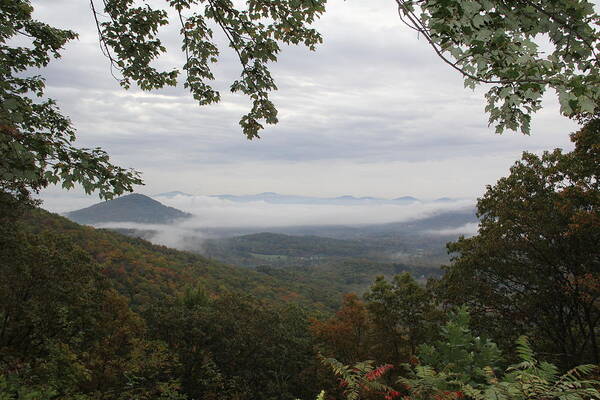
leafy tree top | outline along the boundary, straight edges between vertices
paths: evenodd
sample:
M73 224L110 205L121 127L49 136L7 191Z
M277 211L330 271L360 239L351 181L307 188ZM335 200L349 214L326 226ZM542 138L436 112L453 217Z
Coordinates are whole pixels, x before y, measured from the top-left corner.
M41 76L31 74L30 69L38 69L46 67L52 59L60 57L60 52L67 42L76 38L77 34L71 31L58 29L32 18L33 8L27 0L0 1L0 101L0 190L2 203L11 203L6 195L27 200L30 190L36 191L52 183L62 182L63 187L70 188L80 182L87 193L97 189L101 197L107 198L132 190L133 185L142 183L138 173L113 165L105 152L98 148L92 149L78 148L73 144L76 138L75 131L67 117L63 116L53 100L44 97L45 81Z
M212 64L216 63L221 52L214 38L214 29L219 29L225 34L230 48L237 54L241 67L241 77L232 83L230 88L233 93L239 92L248 96L252 102L252 109L239 121L244 133L250 139L256 138L264 123L271 124L277 123L277 111L269 97L269 92L277 89L268 67L269 62L275 62L281 49L280 44L302 44L313 50L322 40L321 36L311 25L325 10L326 0L251 0L235 3L229 0L169 0L166 8L156 8L146 3L140 5L133 0L103 0L103 13L96 9L95 0L90 0L92 11L96 19L101 48L110 61L112 70L118 73L117 79L124 88L129 88L135 82L142 90L147 90L176 85L181 74L184 87L189 89L194 99L201 105L218 102L222 95L209 84L214 78ZM150 64L166 51L158 34L159 28L172 22L180 26L181 48L185 55L185 62L181 67L166 71L159 71ZM174 21L169 21L169 11L177 16Z
M509 176L502 178L493 186L489 186L477 205L480 222L478 235L461 239L447 246L454 256L443 280L450 302L470 304L472 315L483 329L495 326L513 341L517 334L525 333L537 339L534 343L536 347L551 352L564 364L570 366L583 362L600 362L600 344L597 337L600 324L600 254L597 246L600 241L600 120L595 119L570 136L576 148L569 153L558 149L538 155L526 152L511 168Z
M531 114L540 109L543 94L550 88L557 93L563 115L585 119L599 114L600 86L600 32L598 28L600 17L595 11L593 2L585 0L554 0L550 1L530 0L509 1L491 0L396 0L402 21L423 36L440 58L463 75L466 87L474 88L480 84L491 84L486 96L490 124L494 124L498 133L508 129L530 133Z

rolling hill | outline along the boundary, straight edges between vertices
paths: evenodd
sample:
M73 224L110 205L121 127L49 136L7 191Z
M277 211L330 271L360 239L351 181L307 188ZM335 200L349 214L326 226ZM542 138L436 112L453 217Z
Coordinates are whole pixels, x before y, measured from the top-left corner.
M294 236L267 232L259 233L217 240L207 240L206 245L220 246L225 250L232 253L252 253L264 255L281 255L299 257L340 256L351 257L362 256L371 249L359 242L314 236Z
M167 299L177 295L187 288L200 285L211 292L240 291L273 301L291 301L325 311L333 311L339 306L344 293L355 291L360 293L369 286L377 275L391 276L402 271L411 271L416 277L439 276L442 272L437 268L423 268L407 266L401 263L382 263L359 258L345 258L329 257L316 265L300 266L284 269L270 267L264 261L259 268L253 269L230 265L195 253L181 251L154 244L142 239L128 236L109 230L80 225L60 216L41 210L35 210L23 221L28 230L38 233L48 232L54 235L59 235L83 249L102 267L102 271L117 291L128 298L134 309L143 310L146 304L155 303L157 299ZM316 243L327 238L311 238L277 237L278 240L263 241L271 235L254 235L240 240L247 244L261 245L259 251L275 253L280 252L282 248L269 248L263 246L280 246L288 242L290 254L314 254ZM330 240L331 252L345 252L353 242Z

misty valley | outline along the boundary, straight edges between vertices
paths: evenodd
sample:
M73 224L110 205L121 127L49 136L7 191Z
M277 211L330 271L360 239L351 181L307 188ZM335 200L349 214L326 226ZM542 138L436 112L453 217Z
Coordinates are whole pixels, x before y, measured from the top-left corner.
M202 222L193 215L162 204L157 199L191 196L177 193L150 197L139 194L129 195L64 214L75 222L92 225L133 237L191 252L225 264L250 268L259 273L275 277L284 281L308 285L322 290L327 300L324 305L332 310L340 305L343 294L353 292L362 295L379 275L389 278L403 272L409 272L422 284L429 278L442 276L441 265L449 261L445 244L463 233L470 233L471 225L477 222L472 206L464 207L464 202L458 202L458 210L448 207L452 200L435 201L435 206L424 215L408 216L408 221L375 225L347 225L213 227L201 226ZM293 199L296 204L335 202L334 211L343 207L356 206L361 200L349 197L334 200L305 198ZM419 200L412 198L408 203L404 197L395 207L409 208ZM279 195L269 193L269 204L281 204ZM383 202L369 198L366 207L375 207ZM251 201L246 196L242 201L251 207L257 199L254 195ZM291 201L289 196L281 196L287 205ZM223 201L232 202L230 195ZM415 208L414 213L424 212ZM318 298L319 304L325 300Z
M157 199L193 196L178 193L154 196L156 199L139 194L130 195L64 214L76 222L112 230L127 235L145 239L157 244L163 244L182 250L194 252L230 264L254 268L265 266L287 269L313 267L337 261L354 259L379 263L396 263L433 272L449 260L445 244L459 236L472 234L477 222L473 206L449 199L433 201L434 206L426 210L420 209L421 201L411 197L405 197L395 203L394 207L403 209L405 221L380 224L269 226L269 219L275 218L265 214L262 226L204 226L204 220L193 215L162 204ZM349 196L332 199L284 196L268 193L269 204L302 204L307 209L331 202L336 205L329 211L334 214L339 213L341 208L355 208L362 203L365 208L376 208L391 201L382 199L359 199ZM244 196L234 200L243 202L250 208L258 201L264 200L255 196ZM230 203L232 196L227 196L223 202ZM364 208L359 208L353 212L360 213Z

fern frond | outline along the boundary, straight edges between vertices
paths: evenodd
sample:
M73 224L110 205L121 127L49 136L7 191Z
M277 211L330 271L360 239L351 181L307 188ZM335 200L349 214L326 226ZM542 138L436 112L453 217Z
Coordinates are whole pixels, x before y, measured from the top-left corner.
M559 372L558 368L554 365L550 363L546 362L541 362L538 366L537 375L545 380L549 382L554 382L558 378Z
M517 339L516 344L517 342L516 352L519 356L522 361L532 363L537 365L537 359L535 358L535 354L529 343L527 336L522 336Z
M335 374L342 377L344 379L346 379L350 374L350 368L337 360L333 358L321 358L322 363L331 368L334 373Z
M596 370L598 366L591 364L583 364L585 365L580 365L573 368L568 371L562 376L560 377L560 381L569 380L576 380L583 376L589 375Z

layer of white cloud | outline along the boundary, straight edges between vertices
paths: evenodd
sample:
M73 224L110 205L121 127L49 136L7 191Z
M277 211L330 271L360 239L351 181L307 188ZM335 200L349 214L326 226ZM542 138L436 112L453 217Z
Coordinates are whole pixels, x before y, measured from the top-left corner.
M126 222L108 222L94 225L99 228L130 229L145 231L144 237L154 243L180 249L197 251L202 248L203 241L213 234L209 233L215 228L245 228L257 232L279 227L340 225L353 226L413 221L440 213L463 210L474 206L472 200L463 200L450 203L436 203L432 202L405 204L335 205L313 204L275 204L262 201L246 202L236 202L209 196L179 196L169 198L160 197L160 201L165 204L193 214L193 217L169 225ZM425 233L448 235L469 234L474 228L470 225L465 227Z
M208 196L176 196L170 199L159 199L165 204L193 214L194 218L178 223L179 227L195 229L218 227L276 227L306 225L346 225L373 224L409 221L425 217L443 211L463 209L474 204L471 200L458 201L454 203L420 203L405 205L384 204L370 205L354 205L274 204L261 201L240 203Z
M424 233L436 235L459 235L472 236L478 233L478 229L479 223L469 223L462 226L454 228L443 229L439 230L432 230L424 232Z

